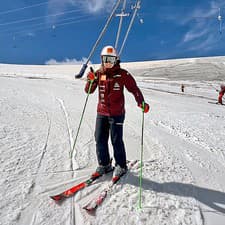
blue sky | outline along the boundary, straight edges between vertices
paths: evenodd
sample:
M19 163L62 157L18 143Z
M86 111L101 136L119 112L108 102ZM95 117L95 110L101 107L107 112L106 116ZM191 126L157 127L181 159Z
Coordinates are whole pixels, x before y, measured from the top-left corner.
M32 0L9 0L5 1L1 1L0 14L0 63L33 64L41 64L70 63L75 64L85 60L103 28L116 0L44 0L40 1ZM121 56L121 61L140 61L191 57L214 56L225 55L225 24L223 24L225 16L225 1L219 0L218 1L196 0L183 1L177 0L142 0L140 9L131 30ZM99 55L102 47L109 44L114 46L116 38L116 33L118 28L119 18L115 16L95 53L91 59L92 63L99 63L100 58ZM124 18L124 24L119 45L120 46L131 17ZM131 5L135 3L135 0L127 0L127 7L126 12L132 13ZM222 21L222 28L220 31L220 21L218 20L219 8ZM144 23L140 23L143 19Z

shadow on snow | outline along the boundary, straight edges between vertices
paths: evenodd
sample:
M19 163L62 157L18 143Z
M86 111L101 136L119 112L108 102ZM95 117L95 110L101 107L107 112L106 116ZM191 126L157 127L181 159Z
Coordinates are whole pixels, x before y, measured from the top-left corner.
M165 193L174 195L178 196L195 198L197 200L212 208L213 209L217 210L217 211L225 214L225 207L218 206L217 204L221 204L225 205L225 193L223 192L205 188L197 186L192 184L175 182L168 182L160 183L143 178L142 181L142 188L146 190L151 190L160 193ZM140 187L139 186L139 177L132 174L129 174L129 180L126 182L132 185Z

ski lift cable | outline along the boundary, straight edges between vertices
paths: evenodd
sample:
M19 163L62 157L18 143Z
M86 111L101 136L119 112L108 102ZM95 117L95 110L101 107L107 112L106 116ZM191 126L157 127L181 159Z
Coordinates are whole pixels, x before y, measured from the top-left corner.
M7 14L20 11L30 8L33 8L48 4L48 2L44 2L36 4L35 4L24 7L19 8L5 11L1 11L0 14L1 15Z
M93 21L94 19L90 17L86 17L85 19L82 19L78 21L76 21L78 20L65 23L62 23L56 24L57 29L59 27L60 27L71 24L85 22L89 21Z
M12 28L4 30L1 30L1 34L4 34L8 32L17 32L21 30L30 29L35 28L42 25L42 26L47 24L45 23L47 22L43 22L41 23L37 23L29 25L27 25L20 27L17 26L16 28ZM80 16L76 17L71 17L57 20L57 23L65 21L77 19L85 18L88 16Z
M140 7L141 1L142 0L137 0L135 5L133 14L129 25L125 36L119 52L119 55L120 57L122 52L127 39L127 38L132 26L137 13L137 10L139 10L141 6Z
M116 15L120 17L119 25L117 33L115 45L115 49L119 48L118 47L118 43L121 31L122 26L123 18L125 15L126 4L126 0L124 0L123 3L122 9L121 10L121 14L120 15Z
M78 23L82 22L93 21L93 18L89 18L91 17L84 19L86 20L79 21L75 20L77 21L73 21L65 23L57 24L57 27L58 29L64 26ZM43 28L38 28L32 31L33 32L41 31L50 29L53 27L49 26L45 28L41 27ZM26 34L28 33L25 29L24 31L16 32L18 33L14 33L12 34L17 34L17 36L21 34L21 36L23 36L22 34L26 35L24 33L26 32Z
M68 25L73 24L74 24L82 22L92 21L94 19L90 17L88 17L86 18L81 20L77 20L69 22L56 24L56 26L57 28ZM47 27L49 28L42 28L34 30L35 31L41 30L45 30L51 28L51 26Z
M84 17L83 19L77 20L76 18L76 20L64 23L59 23L55 24L55 28L56 26L58 30L60 26L61 27L68 25L84 22L91 21L94 19L90 17ZM43 30L47 30L52 28L52 25L46 26L48 27L43 27L43 25L41 26L42 25L38 26L41 28L36 27L38 28L34 29L31 31L29 32L34 32ZM21 35L28 32L27 29L22 30L17 32L8 33L8 35ZM0 36L2 36L5 34L0 34ZM7 35L6 33L5 35Z
M83 10L81 9L75 9L77 10L72 10L60 12L61 13L52 14L45 16L34 17L32 18L22 20L10 21L12 22L1 23L0 26L4 26L8 25L17 24L21 23L28 22L41 19L44 18L46 18L58 16L72 13L77 12L79 12Z
M31 5L29 5L24 7L12 9L11 10L1 11L0 14L1 15L12 13L28 9L33 8L35 8L40 7L40 6L49 4L49 1L44 2ZM52 0L52 2L57 2L57 0L53 1L55 0Z
M40 26L46 25L46 22L41 22L43 23L38 23L30 25L26 25L21 27L17 27L12 29L12 28L4 30L1 30L0 36L3 36L8 34L9 33L19 33L24 31L25 33L25 30L30 29L34 29L39 27ZM57 28L57 23L64 22L62 21L77 20L78 18L79 22L82 22L81 18L82 19L84 19L89 17L88 15L84 15L84 16L71 17L62 19L60 19L54 24Z
M215 15L203 16L198 15L200 16L192 16L189 18L194 19L210 19L214 17L216 15L214 14ZM141 15L146 16L150 16L154 15L154 12L142 12ZM163 16L163 19L168 19L166 18L171 19L171 17L170 16L166 17L168 16ZM222 16L221 17L222 19Z

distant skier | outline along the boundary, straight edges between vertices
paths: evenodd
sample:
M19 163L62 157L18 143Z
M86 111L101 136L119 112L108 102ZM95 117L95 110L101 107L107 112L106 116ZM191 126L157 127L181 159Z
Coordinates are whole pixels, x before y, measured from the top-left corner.
M223 104L222 99L225 92L225 85L221 85L220 88L218 99L218 103L221 104Z
M184 92L184 84L181 84L181 92Z
M92 94L98 86L98 99L97 114L95 132L96 150L98 162L98 167L93 175L102 175L110 171L113 169L111 164L108 143L109 135L110 135L114 153L115 165L115 169L113 175L113 180L115 180L122 176L127 171L126 158L126 154L123 139L123 124L125 117L124 87L133 94L138 106L142 108L146 114L149 110L149 105L144 100L143 96L134 79L130 73L120 67L120 62L115 49L111 46L105 46L101 52L101 66L95 73L89 72L87 76L87 82L84 90L88 93L91 82L93 82L90 91Z

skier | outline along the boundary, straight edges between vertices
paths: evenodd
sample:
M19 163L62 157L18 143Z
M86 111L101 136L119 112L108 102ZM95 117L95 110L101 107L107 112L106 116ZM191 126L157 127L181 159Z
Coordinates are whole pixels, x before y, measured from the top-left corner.
M142 108L144 113L149 112L149 105L144 100L143 96L134 79L130 73L120 67L120 61L114 47L110 46L105 46L101 52L101 67L95 72L89 72L87 76L87 82L85 88L86 93L93 93L98 86L98 99L97 114L95 130L96 151L97 155L98 163L99 164L93 176L100 176L113 170L110 159L108 144L109 135L110 135L113 148L113 152L115 161L115 167L113 175L113 180L118 179L127 172L126 158L126 154L123 139L123 123L125 118L124 97L124 87L133 94L138 106Z
M221 85L220 88L221 88L219 92L218 101L219 104L223 104L222 101L223 96L225 92L225 85Z
M181 91L184 92L184 84L181 84Z

